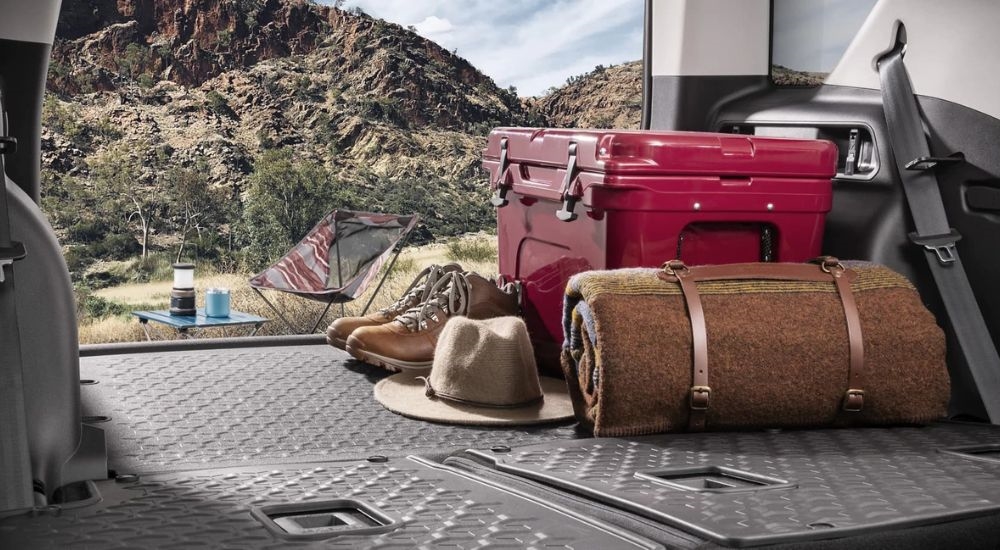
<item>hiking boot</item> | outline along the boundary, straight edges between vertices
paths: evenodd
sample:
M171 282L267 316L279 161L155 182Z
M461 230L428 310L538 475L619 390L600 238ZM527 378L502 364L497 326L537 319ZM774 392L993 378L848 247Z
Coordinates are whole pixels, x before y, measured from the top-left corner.
M326 342L335 348L345 349L347 337L356 329L366 326L377 326L390 322L402 313L423 303L430 295L431 290L439 279L448 272L461 271L461 267L453 262L443 266L431 265L422 270L406 289L402 297L388 307L380 309L374 313L358 317L344 317L336 319L327 327Z
M442 277L434 287L429 298L422 304L405 312L387 324L357 328L347 339L346 349L352 356L362 361L394 371L401 370L426 369L431 367L438 337L448 319L455 316L464 316L474 319L485 319L504 316L517 315L519 305L517 289L513 283L507 283L500 287L494 282L474 273L451 272Z

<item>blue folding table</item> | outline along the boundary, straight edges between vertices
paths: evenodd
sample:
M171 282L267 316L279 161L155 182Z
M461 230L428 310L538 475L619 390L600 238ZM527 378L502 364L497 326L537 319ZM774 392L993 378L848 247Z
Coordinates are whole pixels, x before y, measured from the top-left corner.
M147 326L150 321L161 323L176 329L180 337L190 337L192 333L204 328L214 328L234 326L254 326L249 336L254 336L269 319L237 311L231 311L229 317L207 317L203 308L198 308L196 316L183 316L171 315L168 310L143 311L135 311L131 313L138 318L148 340L153 340Z

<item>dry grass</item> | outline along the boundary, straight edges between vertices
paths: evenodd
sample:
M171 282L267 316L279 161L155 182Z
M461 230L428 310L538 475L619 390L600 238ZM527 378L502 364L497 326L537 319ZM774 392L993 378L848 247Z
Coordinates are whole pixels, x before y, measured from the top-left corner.
M309 331L326 305L284 293L265 291L265 294L297 329L291 330L246 283L251 275L219 274L200 276L196 273L196 289L200 305L205 289L212 287L226 287L231 289L231 305L232 309L272 319L258 331L258 335L276 335L299 334ZM495 276L498 270L495 253L491 260L471 261L450 257L448 244L435 243L427 246L406 249L401 255L397 265L372 303L370 311L389 305L401 295L421 269L431 264L441 264L456 260L466 269L487 276ZM141 341L146 338L135 316L127 316L83 321L79 328L80 342L84 344ZM147 307L154 304L157 309L168 309L171 281L140 284L131 284L103 289L94 293L102 298L131 307ZM360 314L376 285L373 284L364 295L344 306L344 314L350 316ZM202 331L200 337L239 336L247 334L247 329L243 327ZM151 322L149 327L155 338L170 339L176 336L170 329ZM489 246L496 247L496 237L476 235L464 238L476 241L476 247ZM334 304L319 325L321 332L333 318L340 316L340 305Z

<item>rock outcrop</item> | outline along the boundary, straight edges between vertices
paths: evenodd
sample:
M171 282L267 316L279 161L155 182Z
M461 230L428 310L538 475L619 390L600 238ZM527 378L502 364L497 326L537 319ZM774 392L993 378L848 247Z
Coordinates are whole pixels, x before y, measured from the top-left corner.
M299 158L321 165L338 185L355 186L360 208L387 209L384 191L397 185L416 200L426 198L422 211L429 224L450 231L484 229L493 222L487 185L478 165L488 131L496 126L637 127L641 91L639 63L596 70L541 99L521 100L463 59L404 28L363 14L298 0L81 0L65 4L57 31L43 121L43 176L52 190L90 184L95 161L111 150L124 150L148 166L199 167L209 184L238 199L246 190L256 161L265 150L287 147ZM147 168L135 185L150 185L156 170Z
M606 68L600 67L587 74L572 79L564 86L534 101L530 107L544 117L550 126L568 128L606 128L637 129L640 125L642 101L642 62L636 61Z

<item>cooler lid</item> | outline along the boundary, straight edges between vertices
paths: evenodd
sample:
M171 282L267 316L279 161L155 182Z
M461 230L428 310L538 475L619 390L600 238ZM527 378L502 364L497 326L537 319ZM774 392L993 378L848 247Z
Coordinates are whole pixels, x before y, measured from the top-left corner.
M509 162L540 166L565 167L568 161L570 144L577 144L576 168L586 172L601 172L611 175L692 175L816 177L831 178L835 175L838 152L834 144L827 141L765 137L731 134L695 132L521 128L497 128L490 133L484 159L499 159L502 139L507 138L507 157Z

